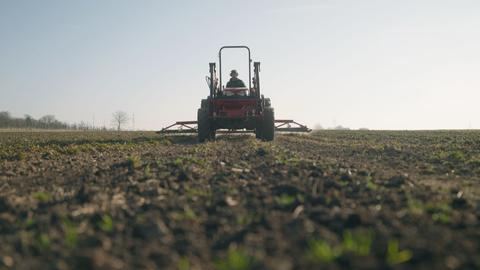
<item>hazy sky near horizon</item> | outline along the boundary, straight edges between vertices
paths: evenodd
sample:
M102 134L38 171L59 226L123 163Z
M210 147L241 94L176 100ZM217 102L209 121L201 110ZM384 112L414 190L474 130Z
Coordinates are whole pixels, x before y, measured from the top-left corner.
M112 0L52 1L0 0L0 111L8 110L15 116L31 115L37 118L47 114L54 114L58 119L72 123L83 121L110 126L111 114L118 109L135 115L135 129L158 129L177 120L195 120L200 101L209 93L205 81L209 62L217 61L220 46L242 44L250 46L253 60L262 62L261 75L263 94L271 98L277 118L291 118L312 126L319 124L325 127L340 125L352 128L389 129L451 129L480 128L480 0L370 0L226 1L154 1ZM247 79L243 61L238 63L241 78Z

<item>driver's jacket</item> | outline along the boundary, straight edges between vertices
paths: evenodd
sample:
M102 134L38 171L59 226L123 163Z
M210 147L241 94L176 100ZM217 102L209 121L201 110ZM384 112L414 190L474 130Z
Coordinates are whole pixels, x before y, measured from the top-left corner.
M227 88L239 88L246 87L244 83L241 79L235 78L232 77L226 85Z

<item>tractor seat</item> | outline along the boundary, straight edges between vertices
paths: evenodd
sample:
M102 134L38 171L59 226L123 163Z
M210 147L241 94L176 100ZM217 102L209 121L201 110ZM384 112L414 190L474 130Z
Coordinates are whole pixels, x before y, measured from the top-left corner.
M248 88L244 87L237 87L235 88L224 88L224 92L223 90L225 96L246 96L247 94Z

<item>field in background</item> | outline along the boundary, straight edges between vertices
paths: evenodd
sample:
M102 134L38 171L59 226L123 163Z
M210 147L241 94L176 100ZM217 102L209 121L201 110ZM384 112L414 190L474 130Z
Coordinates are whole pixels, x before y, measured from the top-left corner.
M371 268L480 269L480 131L424 131L420 132L372 131L322 131L311 135L280 135L271 143L257 141L251 136L219 136L215 142L197 144L194 136L163 138L151 132L0 132L0 268L37 269L55 268L64 269L116 268L143 269L310 269Z

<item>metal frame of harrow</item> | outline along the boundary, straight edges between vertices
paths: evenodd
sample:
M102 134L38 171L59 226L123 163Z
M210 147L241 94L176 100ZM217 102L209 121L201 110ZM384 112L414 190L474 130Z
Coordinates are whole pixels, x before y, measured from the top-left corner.
M156 133L160 134L197 134L197 121L178 121L171 125L166 127ZM298 123L293 120L275 120L275 132L310 132L311 130L306 126ZM247 133L251 133L254 131L248 130L217 130L216 133L219 134L224 134Z

